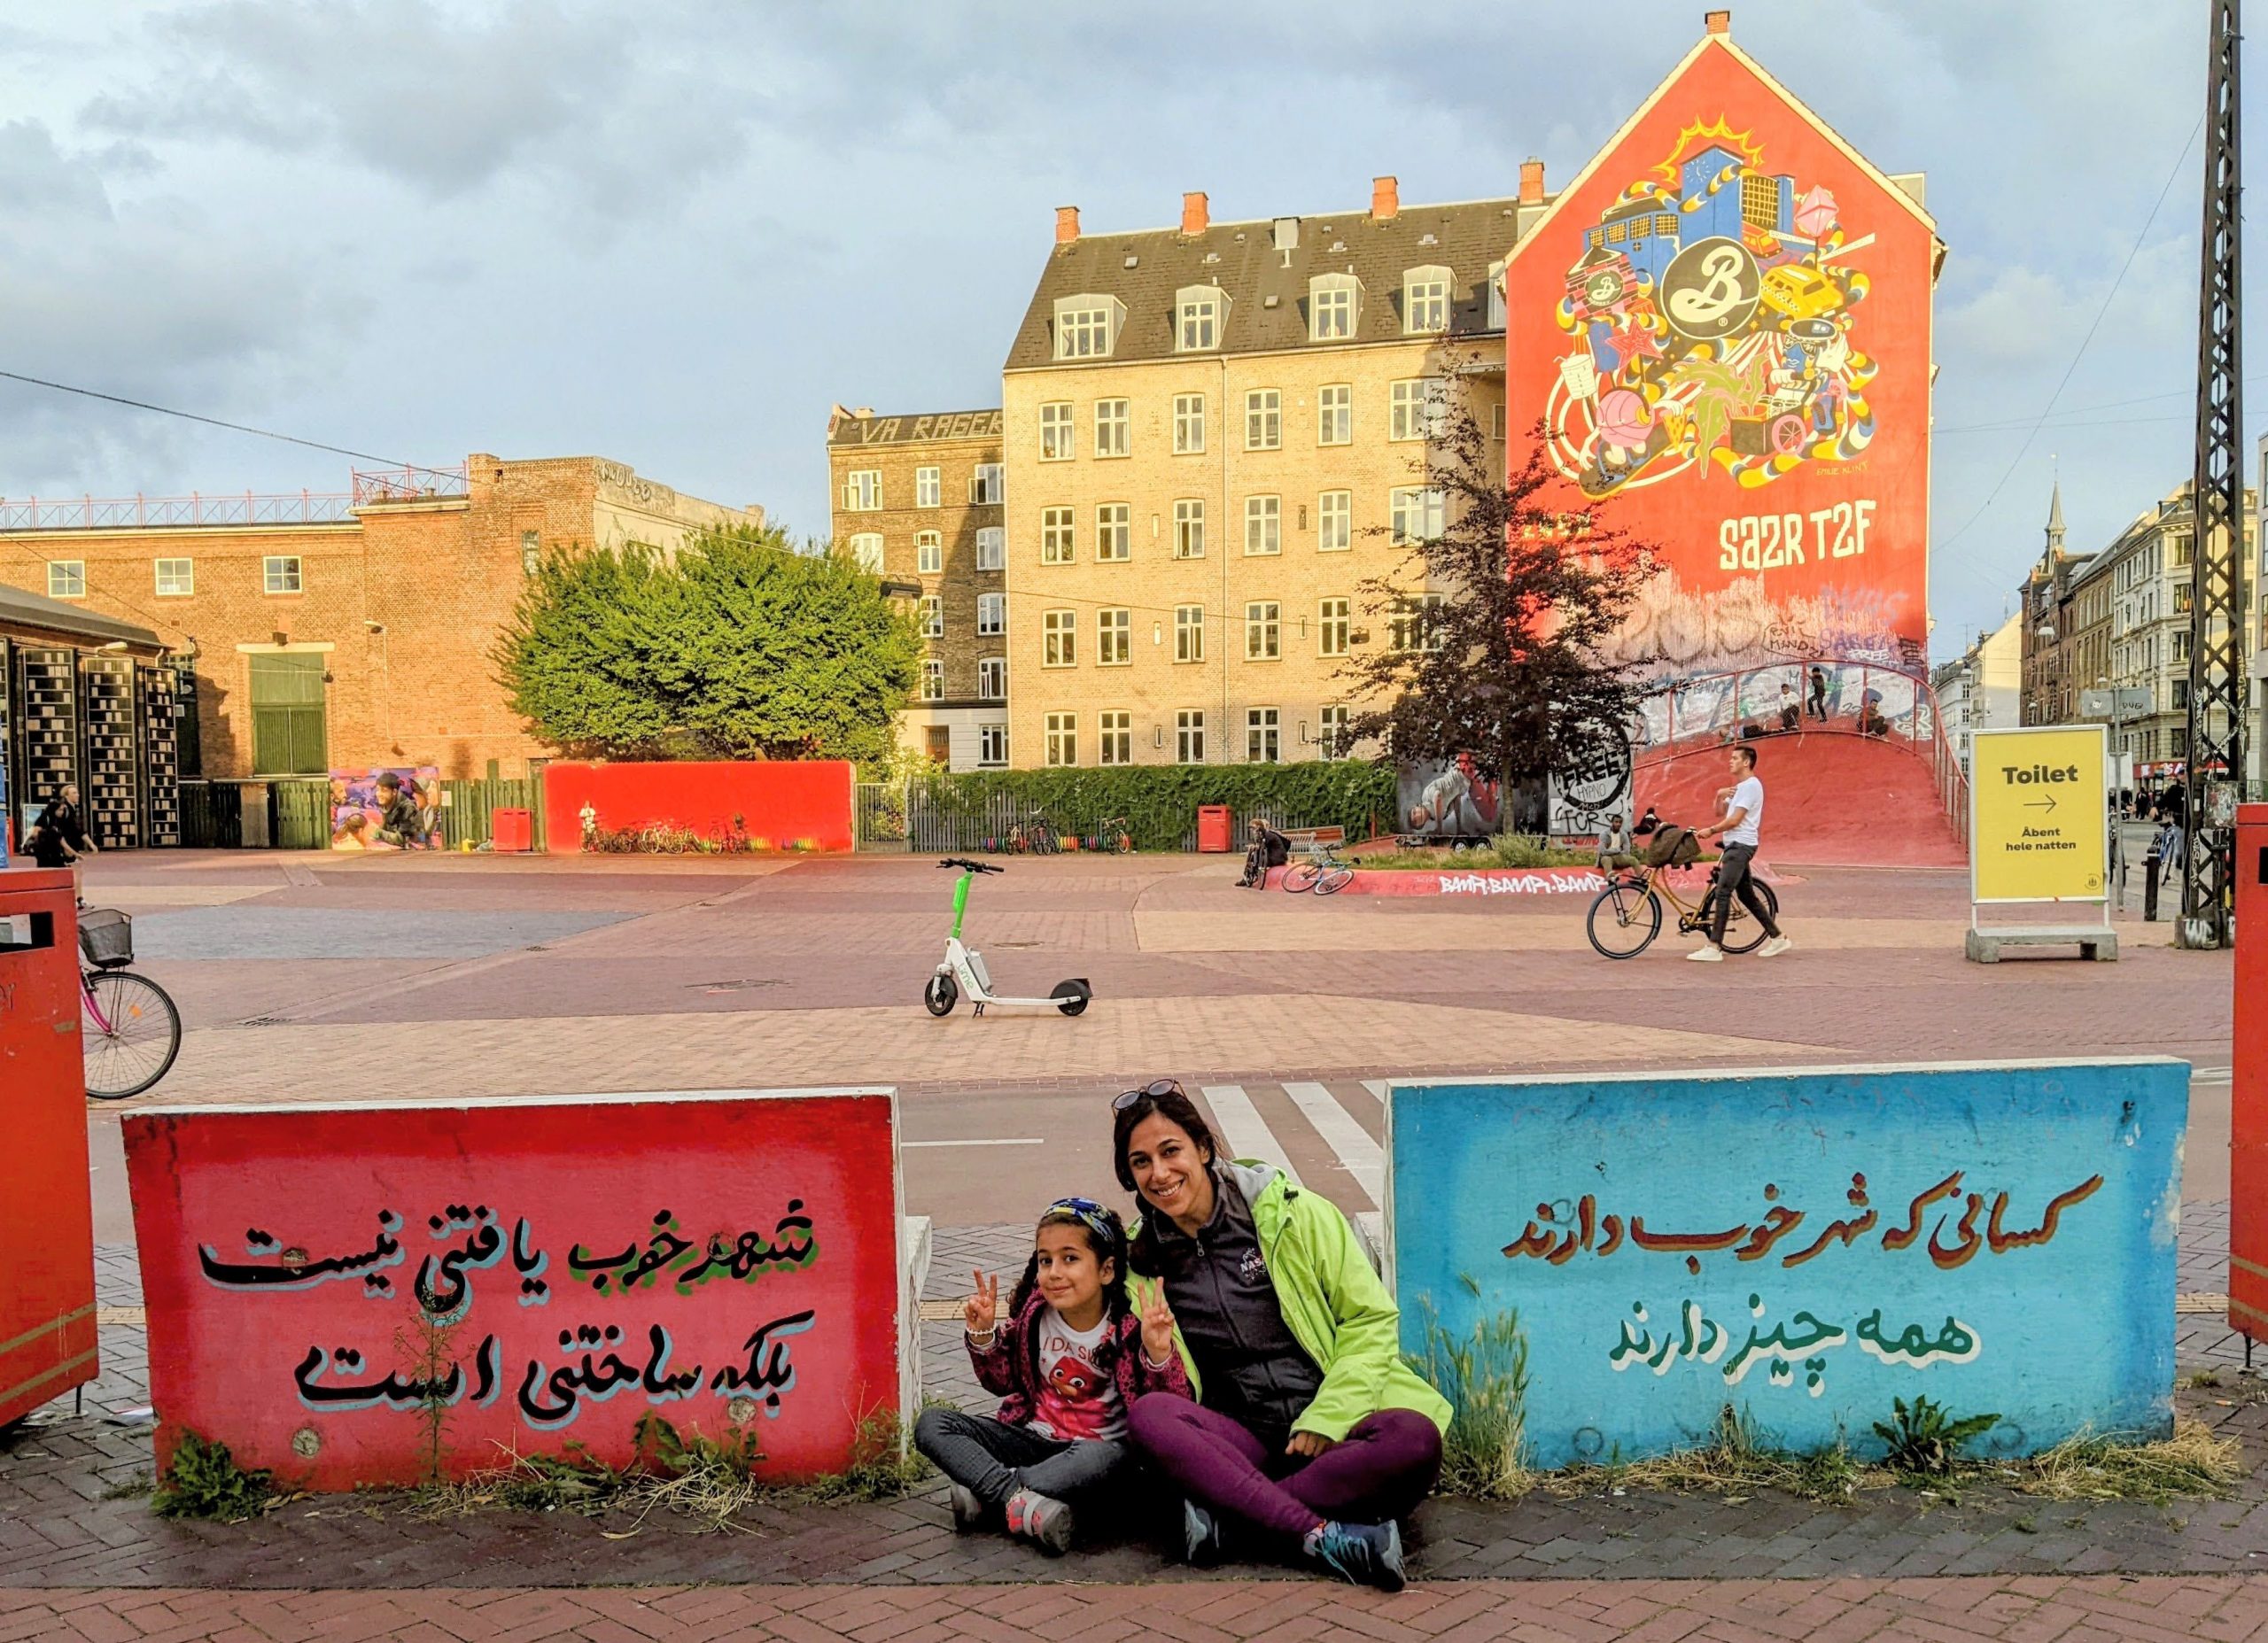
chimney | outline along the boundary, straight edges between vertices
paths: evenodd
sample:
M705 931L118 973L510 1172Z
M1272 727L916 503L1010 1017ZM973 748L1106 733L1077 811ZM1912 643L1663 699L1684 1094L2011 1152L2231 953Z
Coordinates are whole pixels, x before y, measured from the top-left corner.
M1398 181L1394 175L1374 176L1371 214L1374 221L1383 222L1394 220L1399 214Z
M1728 8L1708 11L1705 16L1705 31L1709 35L1730 38L1731 13Z
M1182 218L1180 231L1184 236L1192 236L1201 235L1207 231L1209 221L1208 195L1202 191L1192 191L1184 193Z
M1518 202L1523 205L1541 205L1545 197L1545 167L1541 158L1530 157L1521 163L1519 174Z
M1056 213L1056 243L1060 246L1076 242L1080 234L1079 208L1075 205L1058 206Z

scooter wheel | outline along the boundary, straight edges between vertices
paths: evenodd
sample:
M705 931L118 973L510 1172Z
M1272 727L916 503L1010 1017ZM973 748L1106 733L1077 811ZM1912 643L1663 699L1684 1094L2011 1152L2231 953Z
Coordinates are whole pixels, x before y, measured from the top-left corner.
M942 1018L951 1013L956 1006L959 995L957 983L950 974L935 974L925 986L923 998L926 1007L934 1017Z
M1051 993L1060 1012L1067 1017L1076 1017L1083 1013L1091 998L1091 989L1084 980L1073 980L1059 983Z

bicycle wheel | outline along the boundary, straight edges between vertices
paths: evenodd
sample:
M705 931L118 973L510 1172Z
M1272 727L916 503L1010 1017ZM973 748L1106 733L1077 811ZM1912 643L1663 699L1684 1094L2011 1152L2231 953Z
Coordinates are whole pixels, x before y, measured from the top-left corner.
M1319 864L1310 860L1293 864L1285 869L1281 887L1285 892L1294 894L1305 892L1316 887L1322 872Z
M157 983L135 973L115 970L92 973L86 984L95 1009L82 1019L82 1055L87 1093L94 1099L121 1099L138 1095L152 1086L171 1068L181 1042L181 1021L172 1000Z
M1747 909L1736 897L1728 913L1724 949L1728 954L1746 954L1761 945L1767 936L1760 922L1751 923ZM1751 879L1760 899L1777 922L1777 897L1768 885L1759 880ZM1723 893L1720 887L1711 889L1712 897Z
M1663 913L1659 896L1650 887L1619 880L1612 882L1593 900L1587 920L1587 934L1593 948L1602 956L1614 960L1635 957L1654 942L1661 928Z
M1352 868L1340 864L1332 866L1322 872L1316 885L1316 893L1319 895L1334 895L1350 882L1355 872Z

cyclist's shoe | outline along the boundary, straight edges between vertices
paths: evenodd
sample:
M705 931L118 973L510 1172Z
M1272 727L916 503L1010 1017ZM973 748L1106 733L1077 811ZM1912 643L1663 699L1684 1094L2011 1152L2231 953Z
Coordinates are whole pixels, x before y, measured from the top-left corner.
M1705 943L1702 947L1686 954L1687 960L1701 962L1722 962L1725 957L1723 950L1713 944Z
M1329 1521L1309 1533L1302 1542L1302 1551L1310 1562L1351 1583L1392 1593L1402 1590L1404 1584L1403 1558L1397 1523L1390 1521L1378 1525L1348 1524Z
M1759 956L1763 957L1774 957L1789 950L1793 945L1790 939L1783 934L1774 936L1767 940L1759 949Z

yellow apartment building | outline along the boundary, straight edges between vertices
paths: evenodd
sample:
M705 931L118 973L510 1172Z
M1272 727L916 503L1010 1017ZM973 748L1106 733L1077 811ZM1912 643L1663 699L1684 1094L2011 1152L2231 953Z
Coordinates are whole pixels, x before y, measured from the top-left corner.
M1517 198L1402 207L1394 177L1376 178L1369 210L1216 224L1203 193L1187 194L1178 227L1096 236L1082 233L1076 207L1059 210L1056 239L1003 370L1010 763L1018 766L1294 761L1346 752L1348 657L1395 639L1392 616L1365 614L1361 584L1405 574L1406 540L1439 527L1442 502L1423 474L1428 427L1451 395L1466 394L1502 453L1503 389L1502 263L1518 235L1546 205L1541 162L1526 163Z

